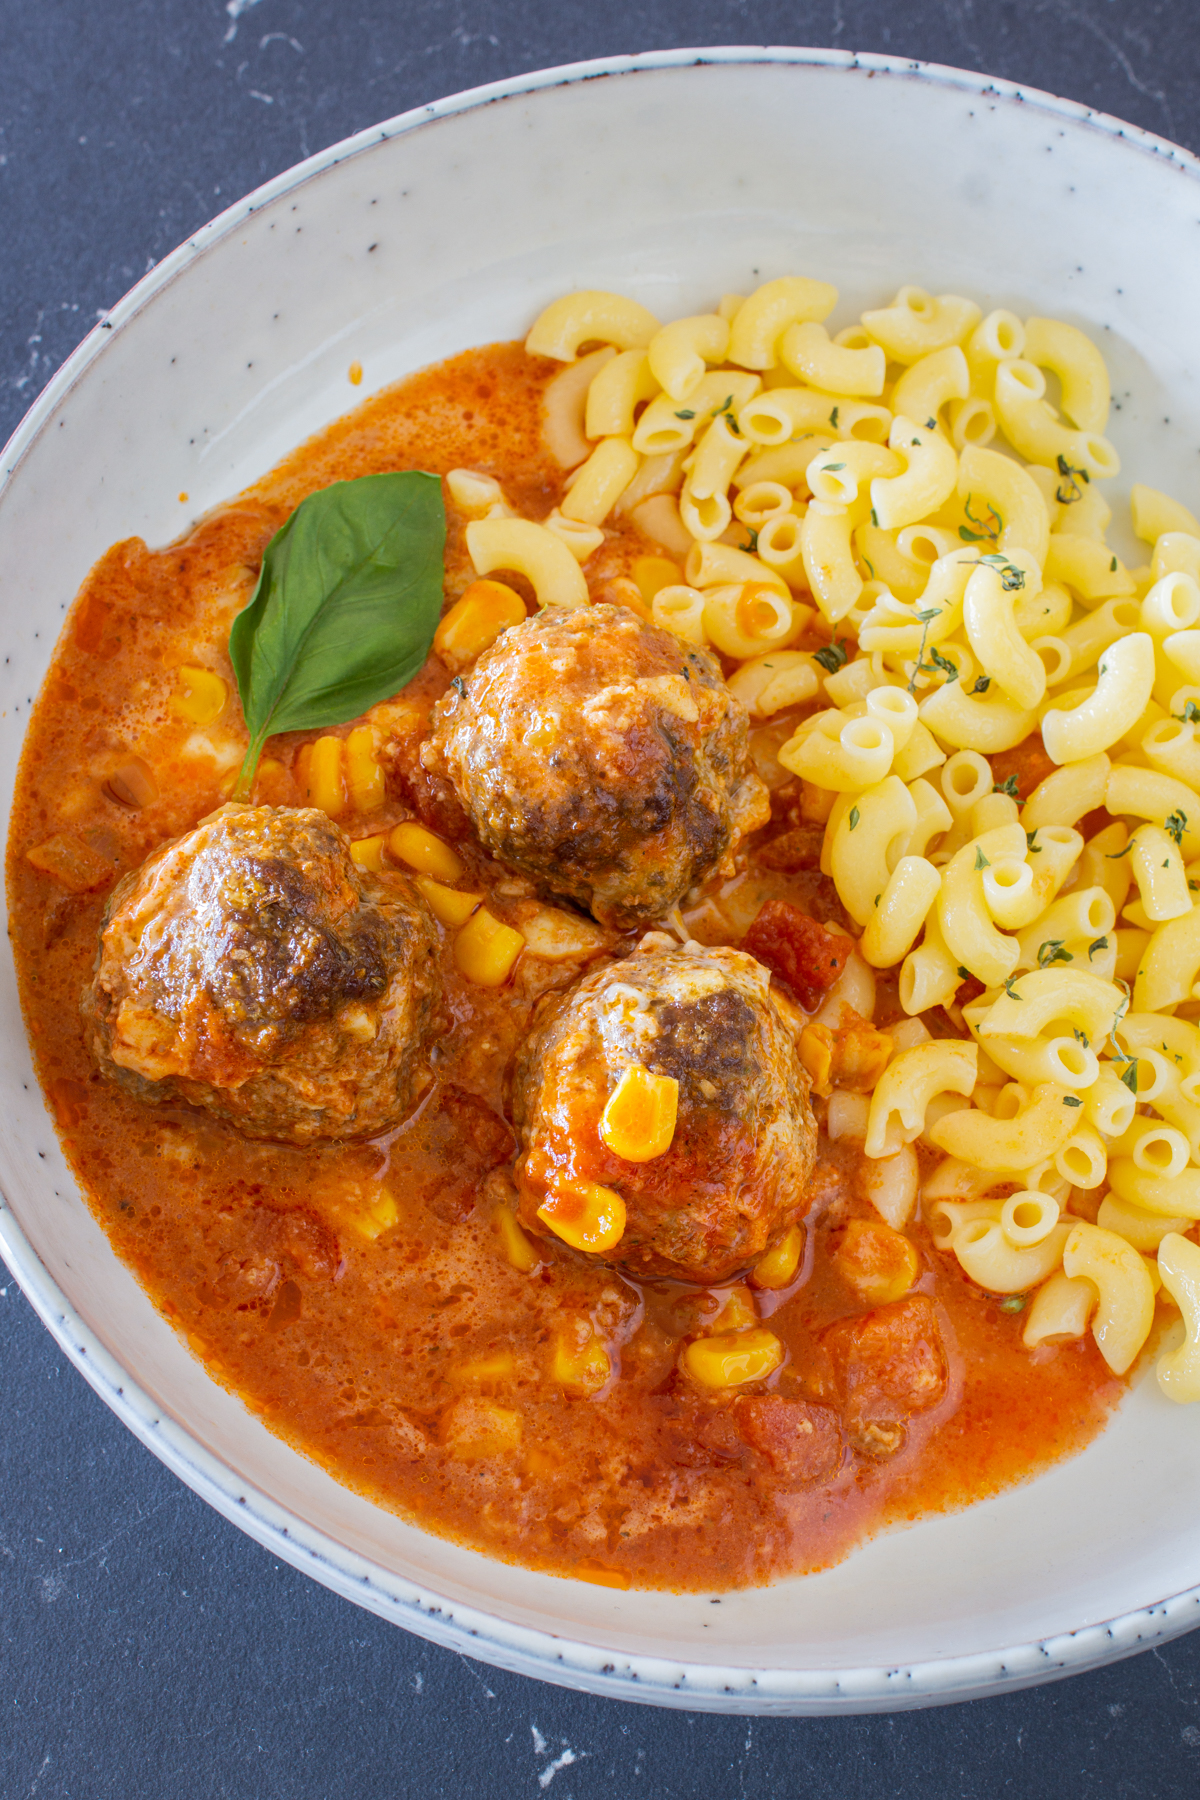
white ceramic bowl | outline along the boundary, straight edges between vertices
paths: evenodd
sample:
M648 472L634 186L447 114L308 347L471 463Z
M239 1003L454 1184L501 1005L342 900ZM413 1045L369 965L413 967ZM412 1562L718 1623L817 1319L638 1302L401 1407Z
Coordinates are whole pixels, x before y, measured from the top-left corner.
M9 792L27 718L67 604L95 557L122 536L163 543L376 386L468 345L521 335L546 300L575 285L624 289L670 317L779 273L806 271L836 280L850 308L885 301L901 281L1076 319L1098 334L1115 376L1114 438L1129 470L1193 502L1200 428L1192 311L1200 283L1200 167L1181 150L1075 106L969 74L829 52L740 49L669 53L545 72L426 107L318 155L231 209L153 270L83 344L46 390L8 448L0 475L0 786ZM629 1699L729 1711L812 1713L909 1707L1016 1687L1096 1664L1200 1623L1200 1409L1172 1408L1145 1379L1087 1454L1000 1499L878 1539L829 1573L722 1598L614 1592L512 1568L431 1537L356 1497L271 1435L204 1373L115 1257L77 1192L39 1095L6 954L0 974L0 1249L50 1331L108 1404L180 1477L265 1546L342 1594L426 1637L511 1669ZM352 358L367 371L363 390L346 382Z

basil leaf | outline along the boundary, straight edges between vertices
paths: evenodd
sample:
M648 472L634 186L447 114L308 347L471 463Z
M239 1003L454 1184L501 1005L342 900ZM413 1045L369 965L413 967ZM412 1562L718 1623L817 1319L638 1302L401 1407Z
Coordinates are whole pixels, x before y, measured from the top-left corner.
M234 621L228 645L251 743L234 791L236 798L247 797L266 737L283 732L341 724L402 689L422 667L441 613L445 522L439 477L418 471L384 473L333 484L306 497L268 545L253 598Z

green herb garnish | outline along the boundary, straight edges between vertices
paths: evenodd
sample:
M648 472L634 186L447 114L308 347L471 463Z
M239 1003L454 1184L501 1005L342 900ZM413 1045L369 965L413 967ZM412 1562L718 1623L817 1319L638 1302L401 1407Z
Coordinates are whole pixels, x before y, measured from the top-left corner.
M821 665L830 676L835 673L849 660L845 645L845 639L824 646L813 653L813 659Z
M445 525L440 478L420 471L386 472L330 485L306 497L268 544L253 597L233 622L228 644L250 742L232 797L241 801L249 797L263 747L269 735L345 723L402 689L420 669L428 652L441 611Z

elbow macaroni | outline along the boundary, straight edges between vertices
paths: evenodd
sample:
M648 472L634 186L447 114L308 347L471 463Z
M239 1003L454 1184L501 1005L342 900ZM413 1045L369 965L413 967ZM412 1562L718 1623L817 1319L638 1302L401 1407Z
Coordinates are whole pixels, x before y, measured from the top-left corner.
M838 330L835 288L809 277L782 277L692 316L662 323L637 302L591 289L553 302L533 325L526 348L567 365L545 389L545 441L568 480L543 524L516 517L494 481L457 470L447 481L477 574L516 570L546 606L589 603L582 563L617 531L639 529L673 559L642 592L653 623L722 655L730 692L752 722L754 758L771 787L794 785L790 816L821 832L820 861L859 937L855 954L814 1017L837 1031L848 1007L871 1017L875 971L897 970L902 1021L874 1092L833 1086L829 1135L866 1136L865 1194L903 1231L919 1184L916 1138L946 1158L926 1184L925 1207L936 1245L988 1294L1030 1295L1021 1337L1041 1357L1091 1331L1112 1370L1130 1370L1150 1328L1158 1279L1184 1312L1185 1343L1159 1360L1159 1382L1174 1399L1200 1399L1200 948L1200 519L1170 496L1137 483L1130 506L1150 566L1128 570L1106 541L1113 511L1101 490L1120 464L1106 436L1111 388L1092 339L1064 320L1018 317L912 287ZM921 1016L939 1006L960 1036L929 1035ZM1061 417L1046 402L1046 374L1057 379Z

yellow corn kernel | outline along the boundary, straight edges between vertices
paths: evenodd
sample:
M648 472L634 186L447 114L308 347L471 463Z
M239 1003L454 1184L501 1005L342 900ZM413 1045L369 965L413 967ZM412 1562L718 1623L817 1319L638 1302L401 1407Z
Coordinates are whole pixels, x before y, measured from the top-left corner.
M536 1214L555 1235L575 1249L591 1252L603 1252L615 1247L623 1234L626 1222L626 1203L615 1190L594 1183L578 1182L556 1189Z
M832 1035L827 1027L810 1023L805 1025L800 1035L797 1048L800 1061L810 1076L815 1090L819 1093L827 1093L832 1066Z
M374 872L380 872L385 868L384 851L387 837L383 834L354 841L349 848L352 861L359 866Z
M392 856L420 874L431 876L443 883L453 883L461 877L464 867L460 858L443 840L419 824L409 821L397 825L389 835L389 849Z
M345 772L351 800L356 810L363 814L377 810L383 805L386 798L384 772L376 757L374 731L368 726L360 726L350 732L345 741Z
M581 1346L572 1335L564 1334L557 1339L551 1362L552 1379L567 1392L578 1397L589 1397L599 1392L607 1383L611 1375L611 1361L603 1344L590 1332L587 1341Z
M457 1460L474 1460L514 1451L520 1447L522 1424L521 1414L487 1400L465 1397L454 1403L440 1421L438 1437Z
M459 1365L450 1371L448 1379L455 1384L483 1385L488 1383L511 1382L515 1371L515 1362L511 1351L501 1350Z
M538 1445L529 1445L524 1450L521 1459L522 1472L539 1479L554 1474L561 1469L562 1459L553 1452Z
M324 812L332 819L340 818L346 810L347 799L343 774L343 748L341 739L333 736L323 736L313 743L308 775L310 805Z
M175 717L195 725L206 725L215 721L224 709L228 694L227 684L222 678L203 668L184 666L176 670L176 688L170 699L170 709Z
M491 646L505 629L524 621L526 614L525 602L515 590L503 583L482 578L472 583L441 621L434 635L433 646L441 661L454 672L464 668Z
M714 1335L740 1331L758 1326L758 1314L751 1296L745 1286L740 1284L724 1292L724 1305L714 1322Z
M775 1335L763 1327L750 1330L698 1339L686 1346L681 1359L686 1373L702 1387L718 1390L764 1379L783 1362L783 1346Z
M380 1190L365 1205L348 1209L344 1216L351 1229L365 1241L372 1242L397 1223L399 1215L397 1202L387 1190Z
M416 875L415 884L425 898L436 919L445 926L452 928L463 926L481 902L482 896L453 889L427 876Z
M629 1590L632 1581L628 1574L593 1561L579 1563L574 1570L575 1578L600 1586L622 1590Z
M640 1065L630 1065L625 1068L617 1085L606 1104L599 1129L602 1141L616 1155L628 1162L643 1163L659 1157L669 1149L675 1132L678 1104L678 1082L675 1078L653 1074Z
M520 1225L514 1214L506 1207L499 1207L495 1217L495 1227L500 1238L503 1255L510 1265L519 1272L529 1273L538 1265L541 1259L535 1246Z
M663 588L683 584L683 574L678 565L669 559L659 556L642 556L635 560L632 570L633 578L643 600L648 606Z
M489 987L500 987L507 980L524 946L524 939L520 932L498 920L486 907L480 906L458 933L454 946L455 963L461 973L474 984Z
M907 1237L880 1220L851 1219L832 1259L839 1273L860 1299L873 1306L897 1300L910 1291L919 1274L919 1261L914 1247Z
M788 1286L795 1276L805 1244L805 1235L802 1226L793 1225L777 1244L764 1254L754 1266L750 1278L756 1287L768 1289L780 1289Z

